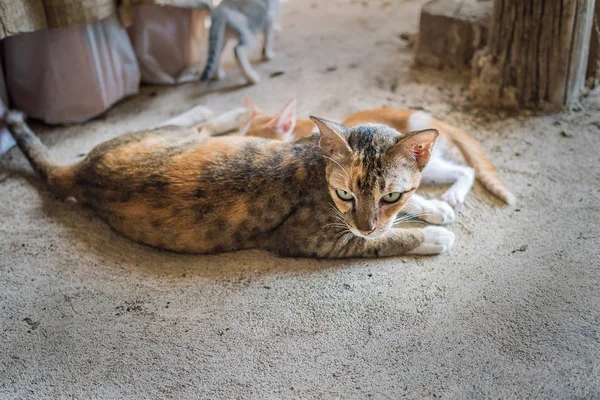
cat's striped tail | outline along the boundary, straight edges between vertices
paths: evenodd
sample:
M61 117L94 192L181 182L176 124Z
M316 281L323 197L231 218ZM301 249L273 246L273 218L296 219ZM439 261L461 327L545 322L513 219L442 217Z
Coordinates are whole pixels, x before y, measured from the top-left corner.
M3 120L18 146L28 160L34 170L44 181L50 188L58 194L66 197L70 195L75 186L75 177L73 171L73 166L62 166L54 162L48 154L48 149L32 131L26 123L24 114L18 111L9 111L4 115Z
M441 132L446 134L450 139L460 150L467 161L474 169L478 180L492 193L501 199L509 205L514 205L516 202L516 198L506 186L498 175L493 165L486 155L479 142L467 132L442 121L436 119L432 119L433 126Z
M199 81L208 81L212 76L219 63L220 53L222 50L225 38L226 19L225 16L217 12L213 12L211 15L211 24L208 42L209 46L206 64Z

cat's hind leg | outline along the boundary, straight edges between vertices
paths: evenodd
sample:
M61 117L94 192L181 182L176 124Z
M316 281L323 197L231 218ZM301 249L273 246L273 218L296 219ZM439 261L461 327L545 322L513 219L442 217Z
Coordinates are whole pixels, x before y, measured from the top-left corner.
M216 73L216 78L217 80L221 80L225 78L226 76L226 72L223 66L221 65L219 65L219 66Z
M202 105L199 105L183 113L171 118L159 125L159 127L166 126L171 126L171 125L190 128L200 124L209 120L214 116L212 110Z
M264 33L263 59L267 61L274 59L275 53L273 47L275 29L274 22L270 20L266 25Z
M224 49L228 41L235 35L231 32L230 28L226 28L224 40L222 41L221 46L218 50L217 61L216 59L217 67L211 79L216 80L223 80L226 76L226 72L221 62L221 56Z
M412 215L428 223L440 225L449 224L453 222L455 218L455 213L452 207L445 201L434 199L427 199L417 194L413 194L409 199L405 206L402 208L401 213L406 213L408 217Z
M473 168L466 166L456 164L440 157L436 157L431 159L422 173L422 178L424 182L433 183L452 183L449 189L442 195L442 199L454 207L459 206L463 204L467 195L470 191L474 182L475 176L475 172Z
M254 69L251 64L248 58L248 54L251 47L247 43L240 40L240 42L235 48L235 54L238 64L241 69L243 74L248 82L252 84L256 84L260 82L260 78L258 74Z
M236 59L243 74L249 83L254 84L261 82L258 74L254 69L251 64L248 57L250 52L254 46L255 42L254 34L252 32L242 21L238 21L238 18L232 18L229 22L229 26L238 36L239 42L234 50Z
M244 124L250 117L250 113L246 107L240 107L221 114L218 116L213 118L206 122L194 127L194 129L212 136L218 136L232 131L241 129Z

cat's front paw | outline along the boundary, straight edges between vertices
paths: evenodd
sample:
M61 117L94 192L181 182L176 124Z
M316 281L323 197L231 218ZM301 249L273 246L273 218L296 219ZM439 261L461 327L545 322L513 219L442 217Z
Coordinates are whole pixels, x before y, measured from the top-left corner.
M461 193L455 190L449 189L451 190L446 191L441 197L441 198L453 207L456 208L460 207L465 201L466 194Z
M429 223L439 225L443 225L450 224L454 222L455 216L454 210L447 202L439 200L432 199L427 201L427 205L423 209L422 213L419 218Z
M408 253L414 255L433 255L442 253L448 250L453 245L455 238L454 233L443 227L438 227L430 226L423 229L424 239L422 243L419 246Z

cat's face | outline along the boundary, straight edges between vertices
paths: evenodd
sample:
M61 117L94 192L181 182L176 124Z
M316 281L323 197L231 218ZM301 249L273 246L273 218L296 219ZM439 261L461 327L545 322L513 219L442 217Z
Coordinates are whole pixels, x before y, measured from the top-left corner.
M426 130L403 135L391 128L384 125L368 124L350 128L330 121L311 117L321 131L320 146L326 160L326 174L331 198L337 209L337 214L355 235L367 238L376 238L385 234L393 225L395 217L420 184L422 170L428 161L438 134L436 130Z

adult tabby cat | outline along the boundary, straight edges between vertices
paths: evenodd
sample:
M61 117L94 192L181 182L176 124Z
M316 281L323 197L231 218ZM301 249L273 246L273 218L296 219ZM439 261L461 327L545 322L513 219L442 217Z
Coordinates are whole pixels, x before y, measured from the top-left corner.
M229 37L238 37L238 43L235 49L235 55L240 68L248 81L254 84L260 81L259 76L253 68L248 58L249 52L253 49L257 34L264 32L263 58L270 61L274 56L273 43L275 22L280 10L280 0L224 0L216 8L211 11L211 26L209 34L209 47L207 61L200 78L201 81L207 81L215 74L218 79L223 79L224 71L220 66L220 55Z
M470 191L476 178L491 192L508 204L513 205L517 200L501 180L478 141L466 132L443 121L435 119L425 112L411 110L388 108L381 108L357 112L345 118L343 124L349 126L371 123L384 124L393 128L400 132L423 130L432 128L438 130L440 137L434 149L430 160L422 174L423 181L434 183L451 183L450 188L442 195L442 199L455 207L461 205ZM277 115L271 116L260 110L249 98L245 99L252 117L243 124L242 135L272 138L284 141L291 141L310 134L315 127L314 123L310 120L296 119L295 100L291 102ZM439 203L426 203L422 197L412 196L413 208L421 212L423 207L429 209L428 216L435 214L432 222L439 223L437 216L444 207ZM457 164L445 159L443 154L450 144L455 144L472 167Z
M128 134L96 146L83 160L72 165L60 166L51 161L43 144L29 129L20 113L12 112L5 117L7 126L33 167L50 188L63 197L72 197L94 209L110 226L130 239L157 247L181 252L211 253L253 248L265 249L284 256L319 257L379 257L406 254L439 254L453 245L454 234L442 227L400 229L393 227L396 214L406 203L419 185L422 171L428 161L438 133L431 129L403 135L385 125L363 125L351 128L329 121L312 117L321 132L294 143L259 138L232 136L200 140L196 130L172 126Z

